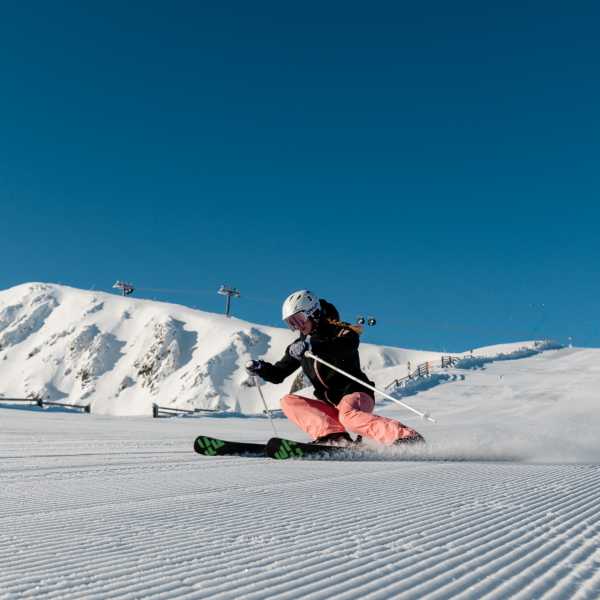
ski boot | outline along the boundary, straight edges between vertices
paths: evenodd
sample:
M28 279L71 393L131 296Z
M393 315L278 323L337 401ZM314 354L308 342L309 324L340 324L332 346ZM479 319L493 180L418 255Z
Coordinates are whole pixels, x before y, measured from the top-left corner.
M340 446L345 447L349 446L354 445L354 441L347 432L337 432L318 437L310 443L310 444L333 446Z
M398 438L393 444L394 446L403 445L412 445L420 443L425 443L425 439L422 435L415 431L411 435L404 437Z

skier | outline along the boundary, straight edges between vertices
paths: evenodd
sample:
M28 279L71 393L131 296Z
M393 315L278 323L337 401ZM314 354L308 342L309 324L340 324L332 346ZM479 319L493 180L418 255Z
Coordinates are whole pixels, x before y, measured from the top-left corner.
M396 420L372 414L375 403L373 392L354 381L306 356L307 350L368 384L373 385L362 371L358 352L360 327L340 321L337 309L331 304L307 290L293 292L284 302L282 308L282 318L292 330L299 332L299 337L287 347L284 357L274 364L259 360L249 361L246 366L247 372L272 383L280 383L301 366L314 387L315 400L291 393L282 398L281 407L285 415L313 439L313 444L348 445L354 443L347 430L358 434L357 443L364 436L386 445L420 442L425 441L418 432Z

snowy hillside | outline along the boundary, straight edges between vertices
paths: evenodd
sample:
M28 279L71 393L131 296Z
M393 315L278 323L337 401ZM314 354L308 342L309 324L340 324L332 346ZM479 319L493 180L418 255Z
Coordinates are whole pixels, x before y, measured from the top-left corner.
M150 414L152 403L181 408L206 408L254 414L262 411L259 397L243 367L249 359L278 360L294 336L288 329L263 326L178 305L142 300L48 284L23 284L0 293L0 395L7 397L28 397L34 395L48 399L78 403L92 403L94 413L126 415ZM370 372L399 365L404 376L408 360L416 362L437 358L440 354L366 345L360 347L364 368ZM277 408L280 397L290 390L291 378L278 386L265 387L268 403ZM398 375L382 376L382 385Z

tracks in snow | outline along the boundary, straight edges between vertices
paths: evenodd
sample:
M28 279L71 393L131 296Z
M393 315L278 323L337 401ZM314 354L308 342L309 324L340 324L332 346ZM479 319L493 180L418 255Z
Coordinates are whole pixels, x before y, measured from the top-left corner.
M292 599L475 598L592 598L600 595L600 467L592 465L538 465L498 463L374 462L313 461L280 463L266 459L205 458L174 452L151 457L140 453L0 459L0 561L0 598L131 598Z

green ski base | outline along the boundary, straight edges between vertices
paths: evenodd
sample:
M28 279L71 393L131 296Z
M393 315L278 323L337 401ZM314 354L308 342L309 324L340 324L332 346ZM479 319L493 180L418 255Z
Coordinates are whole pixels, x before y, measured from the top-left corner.
M247 456L265 456L266 448L266 444L227 441L207 436L198 436L194 442L194 449L197 453L208 456L224 456L228 455Z
M280 460L292 458L302 458L320 455L339 455L345 452L356 450L356 447L343 447L303 443L281 438L272 438L265 444L229 441L207 436L198 436L194 442L194 451L202 455L209 456L226 456L230 455L237 456L268 457Z
M333 456L340 455L357 450L358 446L335 446L303 443L281 438L271 438L268 442L266 448L266 454L271 458L281 460L295 458L303 458L311 456Z

